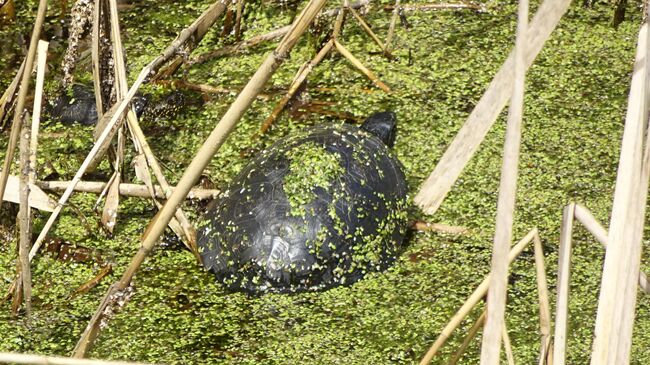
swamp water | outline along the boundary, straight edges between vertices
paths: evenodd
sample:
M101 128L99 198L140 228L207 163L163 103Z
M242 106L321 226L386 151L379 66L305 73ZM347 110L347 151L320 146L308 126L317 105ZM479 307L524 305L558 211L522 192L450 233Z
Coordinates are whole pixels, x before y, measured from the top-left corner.
M271 294L253 298L226 292L169 236L144 263L133 282L135 294L99 337L90 357L169 363L326 363L357 364L412 363L423 355L445 324L489 270L505 118L504 112L436 215L430 218L413 208L412 218L469 227L469 234L415 233L394 266L385 272L372 274L350 287L339 287L325 292L290 295ZM544 245L550 289L554 292L561 210L570 201L582 202L602 223L608 223L640 13L639 0L627 4L628 18L616 30L610 26L614 8L600 2L590 9L574 2L528 73L514 238L518 238L538 226ZM515 43L516 2L490 1L483 13L468 11L406 12L409 28L398 26L393 61L388 61L351 17L340 41L394 90L389 94L380 91L336 52L326 58L309 77L306 104L361 118L375 111L389 109L397 112L399 128L395 151L404 165L412 196L433 168ZM97 226L98 216L92 209L96 195L76 193L70 202L79 210L65 209L52 234L75 245L97 249L97 254L114 265L114 272L88 293L72 297L70 293L100 271L98 263L57 260L52 254L40 253L33 265L34 305L32 322L10 317L10 303L0 302L0 350L65 355L69 354L110 283L117 280L137 249L140 235L155 213L149 201L133 198L122 199L114 236L108 239ZM248 155L305 126L338 119L321 113L284 113L273 130L260 140L252 139L301 64L312 57L323 36L314 33L303 40L266 86L271 100L257 99L203 174L218 187L224 187L248 161ZM124 44L131 78L207 7L211 1L172 2L137 1L121 12ZM141 122L152 148L166 168L169 181L175 184L199 147L234 98L234 94L215 95L201 107L192 108L172 118ZM579 224L575 231L567 362L576 364L588 362L604 251ZM512 267L506 321L518 363L534 363L539 345L537 296L532 252L527 250ZM70 179L91 147L91 128L44 122L39 147L39 178ZM217 59L179 71L178 75L190 82L237 89L245 84L274 44L268 43L236 56ZM35 1L16 2L16 22L1 24L0 85L4 91L20 64L22 42L29 37L36 8ZM267 1L247 4L244 39L290 23L294 11ZM632 350L633 364L650 364L650 300L640 294ZM0 244L0 293L5 293L15 273L16 239ZM389 2L382 1L365 17L382 39L387 32L391 14L380 9ZM60 34L61 2L53 2L49 8L45 38ZM481 310L477 309L442 350L443 357L453 352ZM46 90L53 96L61 77L59 56L50 61ZM216 26L192 55L200 54L225 44ZM479 341L475 340L462 363L478 363ZM88 59L78 66L77 81L90 81ZM0 158L4 158L8 133L0 135ZM36 213L36 233L48 215ZM65 43L53 44L53 54L60 55ZM196 204L185 204L186 212L198 211ZM159 87L147 86L147 91L165 93ZM135 179L131 168L126 168L127 179ZM99 170L108 176L107 162ZM641 268L650 268L645 258Z

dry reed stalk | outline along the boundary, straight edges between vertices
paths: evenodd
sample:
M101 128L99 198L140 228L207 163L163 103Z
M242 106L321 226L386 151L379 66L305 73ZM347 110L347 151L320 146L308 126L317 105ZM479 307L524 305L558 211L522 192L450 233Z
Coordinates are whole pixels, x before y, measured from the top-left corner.
M93 11L93 20L91 34L91 55L92 65L93 83L98 120L101 119L104 112L104 108L102 95L100 63L101 58L99 40L100 34L100 18L105 0L95 0L95 5Z
M392 11L392 14L386 39L384 51L388 52L392 49L391 45L394 35L396 23L398 18L401 7L400 6L400 0L396 0L394 7Z
M106 126L101 134L99 135L95 144L71 181L71 183L61 197L57 206L48 219L35 242L30 253L30 260L33 258L63 207L71 195L76 184L80 181L83 174L100 153L100 150L105 151L116 131L121 126L118 122L122 120L121 116L144 81L160 67L165 62L175 55L184 44L192 37L196 34L200 34L200 30L211 26L216 18L218 10L223 8L223 0L218 0L196 19L191 25L184 29L174 41L155 59L143 68L135 81L124 98L120 103L114 105L109 112L105 113L101 120L107 120Z
M20 166L20 206L18 216L20 230L19 241L19 255L20 269L16 276L20 278L22 288L25 313L28 320L30 319L32 306L31 303L31 291L32 287L31 282L31 270L28 259L31 242L31 211L29 205L29 162L31 153L29 149L30 135L29 113L24 113L21 129L19 148L20 154L19 158Z
M139 249L119 281L111 285L98 309L93 316L86 328L73 352L73 357L83 357L100 331L99 323L105 308L109 306L119 292L127 288L139 267L151 251L171 219L178 206L185 198L194 183L240 119L244 112L254 100L256 95L263 87L274 72L287 57L293 47L312 22L325 3L325 0L311 0L295 20L291 30L280 43L274 52L270 54L258 69L206 140L181 178L176 188L163 207L152 220L145 232Z
M383 52L385 56L392 59L393 57L387 49L384 44L378 37L363 18L359 15L357 11L350 7L346 5L346 10L350 12L361 26L364 30L373 40L380 48Z
M575 204L575 217L596 239L605 249L607 246L608 232L591 213L589 210L580 204ZM650 282L648 281L647 274L643 272L639 272L638 284L645 294L650 294Z
M143 363L139 363L119 361L91 360L93 359L76 359L72 358L48 356L16 353L0 352L0 363L17 364L48 365L144 365Z
M240 52L244 50L260 44L264 42L276 39L285 36L291 27L291 24L283 27L273 30L265 34L259 35L238 43L220 48L200 55L191 59L187 64L191 65L205 62L211 59L225 56ZM341 8L337 8L326 11L319 15L319 17L328 17L337 16L340 12ZM355 9L359 9L369 4L369 0L361 0L349 5L349 8Z
M152 196L148 187L144 185L126 183L122 183L119 188L120 194L124 196L148 198ZM74 190L78 192L95 193L100 193L106 186L107 182L99 182L79 181ZM201 200L212 199L219 195L219 190L213 189L192 188L188 194L188 198ZM65 191L70 184L70 181L40 181L35 184L42 189L53 191ZM165 189L158 185L153 185L155 197L165 199ZM171 192L176 187L170 186Z
M188 82L184 80L175 79L177 80L159 80L155 82L157 84L172 85L176 88L181 88L189 90L197 91L202 93L213 94L223 94L236 95L241 91L239 90L222 87L218 87L206 84L197 84ZM272 95L267 93L261 93L257 95L258 99L265 101L271 99Z
M541 339L539 360L538 365L553 364L552 355L551 320L549 294L546 276L545 260L541 240L538 234L533 238L537 286L538 292L540 324Z
M469 346L471 342L476 336L478 332L482 327L484 325L488 310L484 309L479 317L469 330L463 341L448 363L448 365L456 365Z
M405 5L400 8L406 11L424 11L458 9L467 9L471 10L484 11L484 9L481 5L469 3L441 3L439 4L417 4ZM397 5L387 5L382 8L386 11L390 11L394 10Z
M21 130L27 94L28 93L30 78L36 53L37 46L47 7L47 0L39 0L39 4L26 59L25 64L21 78L16 107L14 111L14 115L11 133L2 169L0 172L0 201L2 203L8 177L10 173L10 168Z
M336 40L334 40L334 44L338 52L340 53L351 62L353 66L354 66L371 80L375 85L381 89L386 92L391 92L390 88L384 83L371 71L367 68L348 50L340 43Z
M414 199L415 203L427 214L434 214L437 210L464 168L475 152L508 100L514 77L513 66L515 53L511 52L468 118L437 164L434 170L424 183ZM527 46L525 50L525 59L527 69L531 65L570 4L570 0L544 0L531 22L527 32Z
M309 74L314 68L330 51L334 45L334 40L330 39L322 48L312 60L305 63L299 70L291 84L287 92L278 103L271 113L262 124L260 129L260 133L263 134L270 128L292 98L304 82Z
M23 74L25 65L26 59L24 59L19 69L14 78L3 94L0 98L0 127L4 128L3 122L5 118L7 112L10 110L15 98L20 80Z
M236 16L234 28L234 32L235 38L236 40L240 40L241 34L241 22L244 9L244 6L245 0L238 0L236 6Z
M504 319L507 295L508 273L508 266L507 257L512 239L512 229L516 200L519 153L521 141L526 67L524 57L524 50L526 46L526 36L528 25L528 0L519 0L514 65L514 77L506 130L501 177L497 207L496 225L493 244L491 267L492 281L488 291L487 307L488 313L485 326L482 344L480 361L482 365L495 365L499 364L501 337L504 331Z
M555 364L564 365L565 361L567 332L568 309L570 265L572 246L572 238L575 204L572 203L564 208L563 217L561 228L558 261L557 298L555 321L554 350L553 360Z
M488 274L479 285L472 293L457 312L453 316L425 355L420 361L420 365L429 364L437 352L460 324L467 315L474 307L486 294L491 280L491 274ZM534 238L538 231L535 227L511 249L508 256L508 264L512 262Z
M635 63L628 100L628 106L621 148L619 164L606 253L603 271L591 361L592 365L629 363L632 331L635 313L638 274L640 261L646 200L648 187L648 177L644 168L649 161L644 161L643 143L648 117L648 83L650 38L648 34L648 23L646 18L639 32Z

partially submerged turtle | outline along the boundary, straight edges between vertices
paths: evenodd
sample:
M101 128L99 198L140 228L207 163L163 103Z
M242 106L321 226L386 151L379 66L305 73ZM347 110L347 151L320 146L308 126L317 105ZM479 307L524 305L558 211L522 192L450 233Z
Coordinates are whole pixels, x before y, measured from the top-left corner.
M342 124L312 127L301 133L276 143L252 160L209 208L198 232L198 242L204 266L231 290L253 293L314 291L356 282L368 272L383 270L394 261L407 230L407 185L399 162L390 151L395 139L396 117L391 111L371 115L361 127Z

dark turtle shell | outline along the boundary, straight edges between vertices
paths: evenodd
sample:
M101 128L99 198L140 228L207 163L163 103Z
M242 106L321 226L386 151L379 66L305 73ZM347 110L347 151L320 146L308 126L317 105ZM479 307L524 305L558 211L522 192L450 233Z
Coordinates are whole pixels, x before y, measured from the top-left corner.
M253 293L313 291L356 282L368 272L383 270L394 260L404 238L406 227L407 185L399 162L380 138L355 126L339 124L311 128L300 134L276 143L253 159L234 180L226 191L210 206L198 231L198 241L204 266L231 290Z

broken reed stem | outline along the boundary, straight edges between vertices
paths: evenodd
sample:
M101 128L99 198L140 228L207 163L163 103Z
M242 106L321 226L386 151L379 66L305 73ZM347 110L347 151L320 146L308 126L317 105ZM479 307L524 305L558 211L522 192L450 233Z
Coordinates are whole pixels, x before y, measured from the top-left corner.
M432 346L421 360L420 365L429 364L437 352L460 324L462 321L474 307L486 294L491 281L491 274L488 274L455 314L444 328ZM537 228L533 228L530 232L515 245L511 249L508 256L509 265L526 247L533 239L538 232ZM502 344L498 344L499 348Z
M30 177L29 182L30 186L34 184L36 179L36 173L37 163L36 156L38 145L38 137L40 126L40 120L42 105L44 81L47 53L50 42L39 40L37 48L37 74L36 79L31 131L30 148Z
M235 38L236 40L240 40L241 34L241 22L244 9L244 1L246 0L238 0L236 6L236 18L235 22L234 31Z
M20 270L18 276L21 280L26 318L29 320L31 316L31 272L28 258L31 241L31 211L29 205L29 168L30 152L29 148L30 136L29 114L25 113L22 118L26 119L22 122L19 147L20 153L20 202L19 215L20 233L19 252Z
M17 92L17 88L24 71L26 59L24 59L19 69L14 78L3 94L0 98L0 128L4 128L4 120L7 112L9 111L14 100Z
M539 305L540 327L541 339L539 361L539 365L552 364L551 341L551 322L550 305L548 287L546 275L545 260L541 239L538 234L533 238L537 286Z
M148 187L144 185L125 183L121 183L119 193L124 196L147 198L152 197ZM94 193L100 193L106 186L107 182L97 182L81 181L76 184L75 191L79 192ZM211 189L192 188L188 194L188 198L201 200L212 199L219 195L219 190ZM70 181L40 181L35 184L42 189L53 191L65 191L70 184ZM158 185L153 185L155 197L161 199L165 199L166 197L164 188ZM176 188L170 185L169 189L172 191Z
M514 69L514 80L508 116L497 208L496 225L493 246L491 267L492 283L488 291L487 307L488 311L484 332L481 351L481 365L498 365L500 357L500 344L504 326L504 319L507 295L508 273L508 266L507 257L512 238L512 229L516 200L517 182L523 111L525 79L526 68L524 58L524 49L526 45L526 35L528 24L528 0L519 0L518 17Z
M402 10L409 11L424 11L458 9L466 9L480 11L484 11L484 9L481 5L469 3L460 3L456 4L446 3L442 3L440 4L417 4L405 5L401 7ZM383 9L388 12L394 10L398 5L386 5Z
M93 20L91 34L91 55L92 65L93 83L98 120L102 118L104 112L104 108L102 94L101 76L100 55L100 44L99 46L100 38L100 15L103 8L104 0L95 0L95 5L93 11Z
M386 39L384 51L386 52L390 52L392 48L391 46L394 35L397 20L399 15L400 7L400 0L395 0L394 10L392 10L392 14Z
M596 239L605 249L607 247L608 232L592 214L587 208L579 204L575 204L575 217ZM650 294L650 282L648 281L647 274L641 271L640 270L638 280L639 286L646 294Z
M560 240L558 260L557 299L555 321L554 350L553 360L555 365L564 365L565 363L567 322L568 318L568 303L569 291L570 265L572 246L572 238L575 204L571 203L564 209L560 235Z
M376 86L380 88L384 91L388 93L391 91L389 87L380 80L378 78L374 73L367 68L350 52L340 43L334 39L334 44L337 50L346 58L360 71L370 79Z
M442 157L413 200L426 214L434 214L440 206L462 171L478 148L508 100L514 80L513 63L515 54L511 52L509 56L491 82L487 89ZM540 6L527 31L525 54L526 68L530 66L542 48L544 44L570 5L570 0L544 0Z
M250 39L231 45L225 46L215 50L200 55L192 59L188 63L189 65L200 64L212 59L234 54L245 50L267 41L276 39L285 36L292 26L288 25L274 30L268 33L250 38Z
M47 7L47 0L39 0L39 4L26 59L24 69L22 74L16 107L14 111L14 115L11 133L2 169L0 172L0 201L2 203L8 177L10 172L10 168L21 130L21 126L31 74L36 53L37 46Z
M223 0L219 0L212 5L198 18L188 27L184 29L174 41L155 59L151 63L144 67L122 101L112 107L110 111L104 114L102 121L98 121L98 124L105 120L108 120L105 127L91 150L70 183L68 187L61 197L56 208L52 213L41 231L30 252L30 261L34 257L44 239L49 231L72 193L75 186L81 179L86 170L99 154L101 150L105 151L115 133L120 126L123 119L121 116L126 110L129 104L141 85L151 75L165 62L169 60L180 48L188 40L198 31L199 27L210 27L216 19L215 12L224 6Z
M76 359L72 358L26 354L4 352L0 352L0 363L15 364L51 365L146 365L141 363L118 361L92 360L90 359Z
M312 22L325 3L325 0L311 0L295 20L291 30L280 43L274 52L270 54L258 69L206 140L182 176L176 188L163 207L152 220L144 234L140 248L125 271L121 279L110 287L98 309L86 328L73 352L75 357L84 356L99 332L99 322L106 307L111 304L112 295L128 287L135 273L151 251L172 218L179 204L184 200L192 186L240 119L244 112L251 104L273 73L288 56L293 47ZM127 98L124 102L131 99Z
M506 325L504 324L503 328L502 326L502 331L503 347L505 351L508 364L509 365L515 365L514 355L513 354L512 347L509 335L508 334Z
M646 18L639 32L633 73L628 100L628 105L617 174L616 186L609 228L608 244L603 271L591 361L592 365L629 363L629 357L636 302L638 273L640 264L644 219L648 186L648 175L644 168L649 161L644 161L643 140L648 120L648 88L650 61L650 37L648 33L648 22Z
M309 74L314 68L330 51L334 45L334 40L330 39L310 62L309 61L302 66L295 77L287 92L278 103L271 113L262 124L260 129L260 133L263 134L269 129L304 82Z
M456 365L469 346L471 342L476 336L484 324L487 315L487 311L488 310L484 309L479 317L476 321L472 326L468 332L460 346L454 354L450 361L449 360L448 365Z

